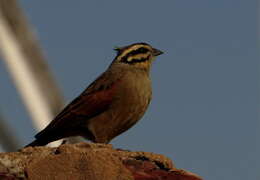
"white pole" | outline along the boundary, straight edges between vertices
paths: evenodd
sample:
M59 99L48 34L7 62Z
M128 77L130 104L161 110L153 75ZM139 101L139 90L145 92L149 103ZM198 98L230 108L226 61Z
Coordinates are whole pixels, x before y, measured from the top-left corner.
M64 105L64 101L58 88L48 69L48 66L45 62L45 60L34 34L30 31L30 27L17 1L18 0L0 0L0 51L2 51L2 55L6 65L28 110L32 118L33 123L38 130L42 130L53 118L61 109ZM72 143L81 141L79 138L67 138L68 142Z
M18 89L25 104L26 105L33 120L33 122L36 128L41 130L53 119L53 115L48 105L49 104L44 96L44 92L40 89L40 82L35 77L33 73L27 63L26 59L21 50L18 43L8 26L1 12L0 13L0 47L2 53L3 59Z
M39 88L39 83L32 72L27 64L24 56L21 51L15 38L11 35L11 31L9 30L7 25L0 11L0 44L4 62L5 62L14 81L17 87L21 93L24 101L31 115L35 121L34 120L35 126L39 129L43 129L46 125L53 117L49 108L48 109L48 104L41 91Z

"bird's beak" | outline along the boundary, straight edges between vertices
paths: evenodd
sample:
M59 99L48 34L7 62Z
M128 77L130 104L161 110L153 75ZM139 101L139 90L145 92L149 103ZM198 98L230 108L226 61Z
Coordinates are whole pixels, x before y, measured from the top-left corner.
M162 54L163 54L163 52L157 49L153 48L153 54L154 56L158 56Z

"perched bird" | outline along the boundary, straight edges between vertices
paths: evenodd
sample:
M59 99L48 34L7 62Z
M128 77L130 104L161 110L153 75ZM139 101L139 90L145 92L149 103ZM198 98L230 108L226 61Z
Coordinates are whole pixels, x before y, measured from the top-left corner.
M117 55L106 71L102 74L93 82L74 100L68 105L51 121L49 125L35 136L36 140L26 146L40 146L45 145L53 141L72 136L81 136L96 143L108 143L115 137L124 132L134 125L144 114L150 102L152 94L151 81L149 76L151 65L155 57L163 53L163 52L153 47L146 43L136 43L131 45L114 49L117 51Z

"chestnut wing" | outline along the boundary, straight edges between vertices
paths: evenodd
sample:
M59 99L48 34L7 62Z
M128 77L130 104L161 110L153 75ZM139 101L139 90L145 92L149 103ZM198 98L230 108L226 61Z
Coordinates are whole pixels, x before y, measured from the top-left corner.
M93 82L80 96L73 100L70 104L66 106L62 112L58 114L55 118L44 130L40 132L35 136L37 139L42 138L46 135L47 137L55 131L64 130L68 130L76 128L82 124L87 124L88 119L90 119L102 113L107 110L110 106L114 98L120 83L120 78L116 78L112 79L104 73L100 77Z

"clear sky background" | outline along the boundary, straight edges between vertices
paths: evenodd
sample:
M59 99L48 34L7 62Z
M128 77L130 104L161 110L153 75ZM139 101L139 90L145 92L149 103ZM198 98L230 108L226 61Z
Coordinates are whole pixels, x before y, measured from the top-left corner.
M71 101L109 65L115 55L112 47L127 45L131 43L144 41L165 52L154 64L152 71L153 89L153 101L143 119L129 131L113 140L112 144L117 148L158 153L164 154L172 159L178 168L183 168L198 174L208 180L254 180L260 177L259 168L259 144L256 139L259 134L259 121L257 112L259 107L258 90L259 69L257 47L257 1L233 0L166 0L162 1L148 0L134 0L130 1L114 0L107 1L95 0L79 0L75 1L63 0L57 0L33 1L21 0L22 5L35 29L46 55L51 69L68 103ZM10 125L17 134L23 145L32 140L36 132L31 123L30 119L2 62L0 66L1 101L0 109Z

